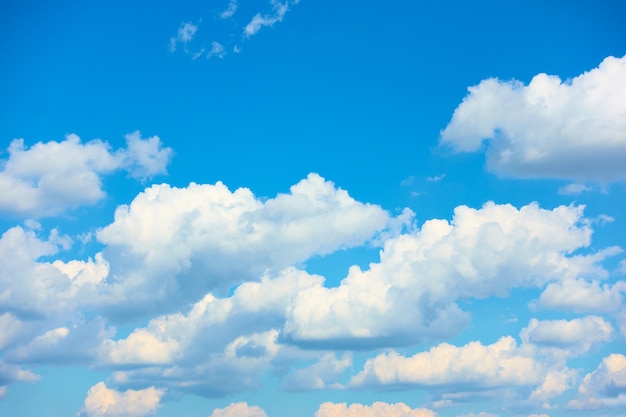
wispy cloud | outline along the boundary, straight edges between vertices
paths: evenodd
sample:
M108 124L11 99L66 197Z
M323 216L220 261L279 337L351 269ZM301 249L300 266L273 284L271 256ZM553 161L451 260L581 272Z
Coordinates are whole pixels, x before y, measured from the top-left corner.
M442 175L427 177L426 180L428 182L438 182L445 178L446 175L444 174L440 174Z
M566 185L558 189L558 194L563 195L578 195L584 192L589 191L593 188L581 183L572 183L567 185Z
M230 0L230 1L227 8L220 13L219 16L220 18L225 19L232 17L238 9L238 5L237 0Z
M211 49L207 54L207 58L216 57L220 58L221 60L226 54L226 52L224 46L220 43L216 41L213 41L212 44Z
M282 3L276 0L272 0L271 3L273 7L272 13L264 14L257 13L246 26L244 30L244 37L250 37L258 33L264 26L272 26L276 23L282 21L285 15L289 10L289 0ZM296 1L291 4L295 4L299 1Z
M170 44L169 48L171 52L175 52L179 43L183 44L185 46L192 41L195 35L198 30L198 26L193 24L189 22L183 22L180 26L177 32L177 35L170 38Z

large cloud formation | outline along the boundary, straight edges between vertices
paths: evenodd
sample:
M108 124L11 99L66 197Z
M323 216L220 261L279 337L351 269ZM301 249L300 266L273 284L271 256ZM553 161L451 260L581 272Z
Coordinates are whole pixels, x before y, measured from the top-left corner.
M584 207L572 205L545 209L534 203L521 207L489 202L478 208L457 206L451 219L431 219L418 226L410 209L395 217L376 205L356 201L347 192L316 174L311 174L284 193L265 199L244 188L231 191L222 183L177 188L165 184L150 186L116 211L114 221L96 232L102 251L82 260L64 257L75 241L57 231L42 232L40 224L30 221L7 230L0 239L0 395L10 384L38 379L27 367L31 365L84 363L113 371L109 378L89 391L82 413L87 416L141 415L155 412L166 392L176 396L190 393L212 398L259 388L268 371L280 376L285 390L374 389L425 387L434 392L433 407L449 405L506 390L518 400L549 408L554 398L573 386L577 371L567 368L567 361L612 340L615 335L613 322L597 315L561 320L532 320L520 334L521 344L510 335L488 345L478 341L459 346L440 342L459 333L471 318L459 300L472 302L489 297L505 297L520 288L544 290L534 306L572 311L621 312L623 283L601 284L610 275L601 263L622 249L590 247L593 229L598 223L584 217ZM366 268L353 265L337 285L305 269L310 258L382 241L378 259ZM358 365L366 352L381 348L413 349L418 343L435 344L427 351L373 353L360 371L352 372L353 359ZM365 406L360 412L417 413L430 412L388 406ZM355 407L333 405L323 412L350 413ZM127 319L123 332L114 327L120 317ZM250 409L237 404L223 412Z
M450 146L458 152L475 152L481 149L484 140L488 140L487 149L487 168L500 175L527 178L553 178L580 181L608 182L626 179L626 110L626 56L621 58L608 57L597 67L570 80L562 81L559 77L538 73L527 86L518 81L504 81L492 78L484 80L477 85L469 88L469 93L455 111L450 122L441 133L441 143Z

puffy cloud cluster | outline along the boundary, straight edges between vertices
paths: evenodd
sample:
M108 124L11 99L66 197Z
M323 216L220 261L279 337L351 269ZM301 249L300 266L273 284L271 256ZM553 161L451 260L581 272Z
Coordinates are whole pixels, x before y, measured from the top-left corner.
M482 148L484 139L488 139L487 150L487 167L498 175L532 178L554 178L571 180L604 182L626 179L626 111L626 56L621 58L608 57L597 67L570 80L562 81L559 77L542 74L536 75L527 86L518 81L484 80L477 85L469 88L469 93L455 111L450 122L441 133L441 142L460 152L475 152ZM579 187L565 192L584 190Z
M561 206L547 211L534 203L520 208L487 202L482 208L456 207L452 220L432 219L417 227L410 209L395 218L377 205L362 203L317 174L311 174L285 193L266 200L243 188L231 191L222 183L175 188L165 184L148 187L129 204L117 208L114 221L95 233L103 251L86 260L55 259L72 245L72 239L53 230L45 237L35 222L7 230L0 239L0 343L4 367L0 385L37 378L16 365L86 363L115 371L107 381L91 388L82 411L84 416L146 415L155 412L165 392L216 397L258 388L267 371L277 371L286 390L351 389L425 386L444 394L432 407L472 400L478 391L493 392L510 387L533 404L548 407L551 400L572 386L577 373L567 368L565 361L612 339L613 325L597 315L568 320L532 320L521 334L522 346L507 336L488 346L476 341L459 347L444 343L409 357L390 351L368 359L360 373L346 375L353 365L352 352L333 352L334 348L350 350L412 346L424 340L438 340L457 334L469 321L470 315L457 305L457 301L507 296L511 290L528 287L545 289L535 305L587 312L592 304L605 306L597 312L620 311L622 283L600 284L608 275L601 262L620 251L619 247L590 252L593 221L583 218L583 206ZM369 243L384 245L378 260L365 269L352 265L339 285L329 287L324 278L301 268L308 259ZM433 415L431 411L381 403L370 406L325 405L317 412L338 415ZM120 317L142 324L119 336L110 324ZM263 412L241 403L213 412L232 415ZM583 288L584 296L575 295L570 288ZM568 301L556 302L553 293Z
M346 403L335 403L328 402L321 404L314 417L435 417L436 413L431 410L423 408L417 409L411 409L408 405L401 403L390 404L382 402L375 402L370 406L359 404L352 404L348 407Z
M284 334L292 342L304 346L365 347L407 345L423 339L441 338L455 334L468 323L469 317L455 304L459 298L482 298L492 296L506 296L511 289L521 287L541 287L549 282L570 279L582 275L605 277L607 272L597 264L605 257L617 253L618 248L585 256L568 254L589 244L591 229L582 216L582 207L562 206L548 211L533 204L517 209L511 206L489 203L478 210L463 206L456 207L453 220L429 220L418 230L386 240L379 263L372 263L365 272L355 265L338 287L329 288L319 285L298 292L288 311Z
M579 387L579 398L573 400L568 403L568 407L572 409L595 409L607 407L626 407L626 357L622 354L611 354L603 359L603 360L596 370L586 375Z
M337 250L361 245L375 234L388 227L390 220L389 214L378 206L357 202L344 191L316 174L310 174L307 178L292 186L290 192L265 201L255 197L249 189L241 188L232 192L220 182L214 185L191 184L185 188L176 188L165 185L155 185L141 193L127 206L121 206L116 210L114 222L97 233L98 240L107 245L104 254L111 264L111 275L119 278L111 283L109 291L122 301L132 298L138 303L150 303L159 297L171 303L185 303L213 289L224 291L238 283L258 279L266 270L275 271L302 262L315 255L325 255Z
M110 389L102 381L89 389L80 417L141 417L155 413L160 404L164 391L152 387L141 390L128 390L124 392L120 392Z
M0 162L0 212L21 216L48 216L58 214L70 208L87 204L94 204L105 196L100 177L121 169L127 170L132 177L143 179L164 173L172 155L171 148L164 148L158 136L142 139L139 131L126 135L127 148L112 152L108 143L100 140L93 140L83 144L79 137L73 134L68 135L64 141L40 142L29 148L25 147L23 139L14 139L8 148L8 159Z

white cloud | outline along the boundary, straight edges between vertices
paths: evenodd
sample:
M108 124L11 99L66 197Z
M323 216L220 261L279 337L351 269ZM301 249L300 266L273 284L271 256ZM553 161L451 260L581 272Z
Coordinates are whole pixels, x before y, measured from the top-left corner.
M211 49L207 54L207 58L210 58L214 56L219 58L222 59L226 54L224 46L220 43L216 41L213 41L211 45Z
M613 285L607 284L602 285L596 280L588 281L582 278L575 279L572 278L549 284L542 293L537 301L530 306L541 308L559 309L576 312L608 312L618 310L622 305L622 293L626 291L626 282L622 281L615 282Z
M246 37L250 37L258 33L263 26L272 26L276 23L282 21L285 15L289 10L289 4L297 4L300 0L290 2L287 0L283 3L279 0L270 0L273 9L270 14L265 14L257 13L247 25L244 30L244 34Z
M35 329L48 328L30 340L6 352L5 357L13 362L45 364L66 364L93 363L97 357L99 345L114 333L111 329L107 329L104 320L100 318L95 318L90 320L82 320L67 326L49 328L49 323L55 323L55 320L42 320L37 322ZM24 332L24 336L28 336L31 332Z
M320 405L319 409L315 412L315 417L435 417L436 413L430 410L424 408L418 409L412 409L407 405L403 403L398 403L392 404L381 402L374 402L371 406L359 404L352 404L348 407L346 403L335 403L327 402Z
M132 177L142 179L148 179L158 174L166 174L168 165L174 153L170 147L164 148L158 135L143 139L139 131L134 132L124 136L127 142L127 150L123 153L124 157L124 165Z
M488 203L480 209L457 207L451 224L445 220L428 220L420 230L387 240L380 256L380 263L372 263L365 272L356 266L351 267L347 276L338 287L327 288L320 285L299 291L288 311L284 332L285 337L295 343L312 347L394 346L410 344L425 339L446 337L454 334L467 324L469 317L454 304L460 298L482 298L492 296L506 296L511 288L534 286L541 287L550 281L564 279L585 274L604 277L608 273L597 263L618 250L609 250L586 256L568 254L589 244L591 233L588 222L582 217L582 207L562 206L550 211L533 204L517 209L511 206Z
M232 403L228 406L222 409L215 409L209 417L267 417L266 413L258 406L248 406L247 402L239 402L237 403Z
M346 369L352 365L351 355L345 354L339 359L334 353L327 353L322 356L318 362L306 368L296 370L285 379L283 386L288 390L295 391L316 390L330 388L344 388L337 381L338 376L342 374Z
M444 174L443 174L436 176L428 177L425 179L429 182L438 182L444 179L446 175Z
M427 352L421 352L409 357L405 357L395 352L384 353L366 361L363 368L349 383L354 387L378 387L410 384L420 386L445 386L470 384L475 387L524 386L541 384L544 377L543 366L534 359L533 352L518 346L512 337L504 337L490 345L483 345L479 342L471 342L464 346L458 347L445 343L435 346Z
M520 334L521 339L526 343L531 343L542 347L561 350L564 354L577 356L588 352L592 347L611 340L614 330L610 323L598 316L587 316L570 320L543 320L531 319L527 327L522 330Z
M568 403L568 408L575 409L595 409L609 407L626 407L626 357L622 354L611 354L603 359L603 360L596 370L586 375L579 387L579 396Z
M608 57L596 68L564 82L559 77L539 74L526 86L517 81L485 80L469 89L469 93L455 111L449 124L441 133L441 142L460 152L474 152L480 150L484 139L489 139L487 146L487 165L490 170L504 176L568 179L578 181L595 181L602 182L626 179L626 112L626 56L622 58Z
M592 188L584 184L578 183L571 183L558 189L558 193L562 195L578 195L584 192L590 191Z
M141 390L128 390L124 392L119 392L108 388L103 382L102 381L90 388L81 411L81 416L86 417L139 417L154 414L159 406L164 391L153 387Z
M193 305L187 312L158 316L151 320L146 327L137 329L125 338L116 341L107 340L102 343L99 350L101 365L121 366L126 369L141 368L150 365L150 369L139 369L125 372L122 380L126 383L147 381L185 390L208 396L236 392L258 385L259 377L278 360L277 355L284 351L288 354L292 348L279 345L277 341L278 331L284 320L284 311L296 292L319 282L322 278L289 268L274 278L265 277L259 282L247 282L237 287L231 297L219 298L209 294ZM334 377L350 360L346 357L338 359L327 357L301 373L312 381L316 376L331 386Z
M0 162L0 212L23 216L48 216L58 214L70 208L97 203L105 196L101 181L101 176L125 168L134 177L145 178L164 172L171 156L171 148L163 148L157 135L143 140L138 131L127 136L128 148L112 152L108 143L96 139L83 144L78 136L70 133L63 142L40 142L29 148L25 147L23 139L15 139L8 148L9 158Z
M479 412L478 414L474 413L470 413L457 416L459 417L498 417L498 415L490 413L484 412Z
M222 11L219 15L221 19L227 19L233 16L237 10L238 6L237 0L230 0L228 5L226 9Z
M111 267L110 275L117 277L106 289L121 302L134 298L136 303L131 307L142 308L142 302L152 305L155 298L170 303L186 303L215 288L225 290L240 282L258 279L266 270L278 271L287 266L301 262L314 255L325 255L340 249L360 245L387 227L390 222L390 215L378 206L357 202L345 191L315 174L311 175L290 188L290 192L265 201L254 196L250 190L241 188L232 192L220 182L214 185L200 185L192 183L187 188L175 188L165 184L152 186L137 196L129 206L121 206L116 210L114 222L96 233L98 240L107 245L103 252Z
M198 30L198 26L193 24L189 22L184 22L179 26L176 36L171 37L169 46L170 52L175 52L179 42L184 45L186 51L187 44L191 42L195 35Z

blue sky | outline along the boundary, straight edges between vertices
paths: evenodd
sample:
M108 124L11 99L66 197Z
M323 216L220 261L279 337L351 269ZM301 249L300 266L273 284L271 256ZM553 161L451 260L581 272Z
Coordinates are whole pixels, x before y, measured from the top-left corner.
M626 405L626 238L626 33L623 4L617 1L358 2L225 0L204 2L3 2L0 24L4 62L0 72L0 416L369 417L496 417L623 416Z

